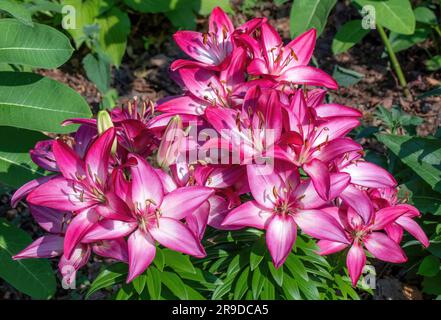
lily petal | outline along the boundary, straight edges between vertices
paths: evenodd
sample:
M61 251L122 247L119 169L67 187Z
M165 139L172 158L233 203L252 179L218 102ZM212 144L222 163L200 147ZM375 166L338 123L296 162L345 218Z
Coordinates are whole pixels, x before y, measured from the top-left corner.
M360 243L354 242L348 253L346 262L350 278L353 286L355 287L362 273L364 267L366 263L366 256L362 247Z
M266 229L266 242L274 264L275 268L279 268L285 261L287 257L291 251L296 239L297 230L295 229L297 228L295 223L291 216L274 215L274 217L270 220Z
M384 234L379 232L373 232L365 237L363 241L368 251L376 258L387 262L396 263L402 263L408 260L404 252L397 243Z
M128 251L129 271L128 276L126 282L129 283L135 278L139 275L144 272L154 259L156 252L156 248L154 239L147 233L143 232L138 229L129 236L128 241Z

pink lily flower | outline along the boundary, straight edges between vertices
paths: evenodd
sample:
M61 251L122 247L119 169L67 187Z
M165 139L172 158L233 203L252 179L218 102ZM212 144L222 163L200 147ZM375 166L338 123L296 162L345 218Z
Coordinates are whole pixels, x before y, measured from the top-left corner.
M242 35L238 38L249 47L253 54L253 59L247 69L249 74L257 76L264 76L272 78L280 82L326 87L332 89L337 89L339 84L330 76L321 70L308 65L311 59L315 45L316 37L316 30L312 29L304 33L284 46L282 40L276 30L269 23L265 22L260 26L260 39L256 40L247 34Z
M330 174L329 163L337 157L346 153L356 151L361 151L362 147L351 139L344 137L349 131L359 125L359 120L355 117L335 117L324 120L317 120L314 116L314 109L308 107L302 90L298 90L292 99L290 106L286 108L285 126L287 130L281 137L281 144L275 148L275 157L280 159L289 161L302 168L311 178L318 193L324 200L328 200L330 195Z
M248 180L252 194L255 200L246 202L229 213L223 222L222 226L241 227L253 227L266 230L266 241L274 264L277 269L283 264L295 243L298 225L303 232L315 236L317 228L321 230L321 236L330 239L336 237L342 242L348 242L344 234L339 234L339 227L337 222L329 215L321 211L321 207L327 206L327 202L320 198L313 187L310 179L300 180L298 171L288 164L277 162L274 172L269 173L267 167L256 165L247 165ZM349 184L349 177L345 174L332 174L331 190L333 199Z
M196 61L181 60L179 59L172 63L171 67L172 71L182 67L196 66L214 70L222 70L229 62L233 50L235 46L234 41L234 34L239 33L251 33L264 20L259 18L253 19L242 26L235 30L233 24L227 15L219 6L213 9L209 19L209 28L207 33L203 33L192 31L178 31L173 36L176 43L186 54Z
M342 241L340 236L333 239L321 237L319 233L315 237L321 240L317 243L320 249L319 254L326 255L340 251L350 246L346 261L348 270L353 286L356 286L366 262L366 255L363 249L363 245L375 258L388 262L399 263L407 262L407 258L404 252L395 241L385 234L381 232L385 227L408 211L408 208L399 205L392 207L387 207L376 211L369 223L365 223L361 217L350 206L346 210L343 208L328 208L324 210L338 222L340 227L339 231L339 235L345 235L347 240Z
M130 216L124 221L104 219L100 221L84 236L83 241L92 242L128 236L128 248L129 270L127 282L131 281L145 270L154 259L156 251L155 241L173 250L198 257L205 257L205 252L199 241L185 224L179 221L200 207L211 196L214 191L208 188L195 186L179 188L165 194L165 188L156 171L141 157L131 154L128 160L137 165L131 166L131 183L122 182L122 188L131 188L121 192L125 194L130 194L131 200L130 206L132 210ZM182 203L187 204L182 207Z

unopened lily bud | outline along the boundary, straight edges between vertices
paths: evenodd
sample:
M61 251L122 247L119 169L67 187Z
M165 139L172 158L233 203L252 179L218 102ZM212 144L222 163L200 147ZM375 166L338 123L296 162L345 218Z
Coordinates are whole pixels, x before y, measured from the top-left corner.
M157 157L157 162L161 167L165 168L174 163L179 155L179 149L184 135L182 122L180 116L174 116L169 122L165 132L158 150Z
M102 110L98 112L97 119L97 126L98 134L101 135L110 128L114 127L114 125L111 118L109 114L106 110ZM117 139L115 136L115 139L112 145L112 149L111 150L112 154L115 154L117 149Z

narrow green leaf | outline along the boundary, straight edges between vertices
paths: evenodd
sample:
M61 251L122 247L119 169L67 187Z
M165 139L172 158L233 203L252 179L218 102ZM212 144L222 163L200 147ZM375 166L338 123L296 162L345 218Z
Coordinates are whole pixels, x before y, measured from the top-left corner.
M73 50L69 40L64 34L53 28L42 24L36 24L32 27L24 24L14 19L0 19L0 30L2 30L2 35L0 38L0 62L27 65L34 67L45 68L56 68L65 63L71 57Z
M273 278L278 285L281 286L283 285L284 271L282 266L277 269L274 266L271 260L266 263L268 264L268 268Z
M290 14L290 28L292 36L297 36L306 31L312 28L317 28L317 36L320 36L327 22L329 14L335 5L337 1L335 0L295 0L293 3Z
M147 279L147 276L143 274L141 274L132 281L133 288L135 289L138 294L141 294L143 291L145 287Z
M0 3L0 10L4 11L8 13L12 16L17 19L21 22L27 25L32 27L33 25L31 14L24 5L18 2L9 0L1 0Z
M31 237L23 231L10 224L5 219L0 219L0 278L2 278L18 290L36 299L48 299L54 295L56 288L56 282L52 268L47 260L34 259L14 260L11 257L27 247L32 241Z
M160 299L161 295L161 275L159 271L155 268L151 266L147 269L146 280L147 288L150 295L151 299L158 300Z
M162 272L164 268L165 264L165 259L164 255L162 251L162 249L157 248L156 251L155 260L154 258L153 262L158 269L158 270Z
M302 300L302 298L296 281L291 277L285 274L284 279L284 284L282 288L284 292L287 299L298 300Z
M189 298L188 293L186 289L186 285L183 282L178 275L172 272L171 272L164 271L160 273L161 281L176 297L182 300L188 300Z
M332 45L332 50L334 55L342 53L346 51L352 47L361 40L368 34L370 30L362 27L362 20L351 20L343 25L337 32L333 40Z
M69 87L54 80L36 74L28 73L0 72L0 125L4 125L11 126L33 130L60 133L66 133L75 130L77 126L71 126L61 127L61 122L70 118L90 118L92 114L88 105L84 99L79 94Z
M250 270L249 266L248 268L247 266L241 273L236 282L235 288L234 291L234 300L239 300L244 296L248 289L248 278Z
M126 284L124 284L120 289L117 294L115 298L117 300L128 300L132 297L134 293L132 287Z
M266 251L266 246L265 237L261 237L259 240L255 241L251 249L250 256L250 266L252 271L258 267L265 255Z
M117 263L105 268L95 279L92 284L85 297L87 299L94 293L101 289L109 287L124 281L127 275L128 271L128 266L123 263Z
M162 252L164 256L166 266L169 266L177 272L183 272L196 273L195 269L188 255L185 255L175 251L167 249L163 249Z
M424 180L436 191L441 192L441 170L440 166L441 160L441 140L437 139L403 136L398 136L387 134L376 134L378 140L384 144L404 163L408 166L418 175Z
M295 254L291 253L286 260L285 264L294 276L299 276L305 280L306 281L310 280L306 270L306 269L303 263L302 262Z
M92 54L88 54L83 60L83 65L86 72L87 76L96 86L100 92L104 94L108 92L110 88L111 75L110 70L110 65L105 58L100 56L96 57Z

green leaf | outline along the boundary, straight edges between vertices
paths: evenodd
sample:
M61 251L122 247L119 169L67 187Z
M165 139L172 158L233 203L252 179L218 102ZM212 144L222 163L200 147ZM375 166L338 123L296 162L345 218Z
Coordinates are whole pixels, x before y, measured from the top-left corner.
M185 285L178 275L175 275L177 274L170 272L164 271L160 273L161 280L164 285L177 297L182 300L185 300L189 299L188 293Z
M162 249L157 248L156 251L155 260L154 258L153 262L158 269L158 270L162 272L164 268L165 264L165 259L164 255L162 251Z
M420 265L417 273L420 275L425 276L432 277L436 275L440 270L440 259L436 257L431 255L426 257L425 257Z
M0 137L9 137L0 139L0 181L5 184L13 188L19 188L25 183L31 180L45 176L46 172L33 163L29 155L29 150L33 148L36 142L47 139L47 137L37 132L10 127L4 127L0 126Z
M2 30L2 35L0 38L0 62L28 65L33 67L46 68L56 68L65 63L71 57L73 50L68 38L62 33L51 27L36 23L33 27L23 24L17 20L13 19L0 19L0 30Z
M134 293L132 287L126 284L124 284L120 289L117 294L115 298L117 300L128 300L132 297Z
M274 300L275 298L275 287L270 278L265 277L262 291L261 295L261 299L264 300Z
M0 10L4 11L8 13L12 16L17 19L21 22L27 25L32 27L33 25L31 14L24 5L18 2L9 0L3 0L1 1L0 2Z
M236 282L235 288L234 291L234 300L239 300L244 296L248 289L248 278L250 270L250 268L246 267L242 272L238 278Z
M415 18L417 22L429 25L437 25L437 18L435 13L430 9L424 6L420 6L416 8L415 7L414 12Z
M72 89L54 80L36 74L28 73L0 72L0 125L4 125L18 127L33 130L60 133L66 133L75 130L76 126L61 127L61 122L70 118L91 118L91 112L89 107L85 100L76 92Z
M327 22L329 14L335 5L337 0L295 0L293 3L290 14L290 30L292 36L297 36L306 31L312 28L317 28L317 38L321 34Z
M262 265L261 266L253 271L252 276L251 282L251 286L253 297L256 301L257 300L261 293L263 289L264 284L266 277L267 272L267 268L263 268Z
M388 1L380 0L353 0L360 6L372 6L375 10L375 14L376 22L388 29L394 32L405 34L413 34L415 29L415 17L409 0L386 0Z
M285 274L284 279L284 284L282 288L284 292L287 299L300 300L302 299L297 283L293 278Z
M278 285L281 286L283 285L283 281L284 275L283 266L282 266L277 269L274 266L272 262L273 261L268 261L268 268L273 277L273 278Z
M81 0L62 0L62 6L72 6L75 10L75 28L70 28L66 31L71 35L74 40L76 48L78 49L84 41L88 38L85 33L85 29L88 26L93 25L96 18L100 12L101 0L89 0L85 1Z
M423 291L429 294L440 295L441 295L441 272L436 275L437 276L431 277L425 277L422 284L423 286Z
M166 266L169 266L177 272L181 272L196 273L195 269L188 255L185 255L178 252L167 249L163 249L162 252L164 256Z
M351 20L343 25L338 31L335 36L332 43L332 51L334 55L342 53L346 51L364 38L368 34L370 30L362 28L362 20Z
M117 263L107 267L96 277L86 295L84 299L88 299L91 295L99 290L115 285L124 281L126 276L128 272L128 268L127 264L121 263Z
M141 274L132 281L133 288L135 289L138 294L141 294L143 291L145 287L147 279L147 276L143 274Z
M336 65L334 67L333 73L333 77L341 87L348 87L354 85L360 81L364 78L364 75L353 70L344 68L340 66Z
M225 11L227 13L233 14L234 13L232 8L230 4L230 0L203 0L201 1L193 1L194 3L195 11L199 14L205 16L209 15L211 12L215 7L219 7Z
M55 293L56 287L56 283L53 270L47 260L31 259L17 260L13 260L12 256L27 247L32 241L31 237L23 231L10 224L5 219L0 219L0 277L2 278L18 290L36 299L48 299Z
M291 253L286 260L285 264L294 276L299 276L302 278L306 281L310 280L309 279L306 268L302 262L296 255Z
M441 161L441 140L437 139L403 136L398 136L387 134L376 134L378 140L387 146L402 162L408 166L418 175L424 180L436 191L441 192L441 169L440 165Z
M149 292L151 299L158 300L160 299L161 295L161 275L157 268L150 266L147 270L146 280L148 292Z
M96 57L92 54L89 53L83 60L83 65L88 78L94 83L100 92L104 94L108 92L110 88L111 77L110 70L110 65L108 61L104 57L100 56Z
M414 33L410 35L406 35L400 34L393 32L390 33L389 38L392 48L394 52L399 52L407 49L418 43L422 42L427 39L430 35L430 31L426 28L417 28Z
M423 94L419 96L418 95L418 99L423 99L432 96L440 96L441 94L441 87L439 87L432 90L428 91Z
M120 65L126 49L128 35L130 32L130 21L127 13L122 11L116 7L113 8L97 18L96 22L99 26L100 30L98 40L99 48L99 52L107 56L114 65L118 66Z
M265 237L261 237L260 239L255 242L254 243L251 249L250 256L250 266L252 271L257 268L264 257L266 252L266 248Z
M189 7L184 8L180 8L170 11L166 12L165 14L167 17L176 28L188 30L192 30L196 29L196 17L191 7Z
M146 13L157 13L166 12L172 10L176 1L177 0L160 0L162 1L154 0L123 0L124 3L131 8L139 12Z
M425 61L426 66L429 71L436 71L440 69L441 69L441 55L437 55Z

